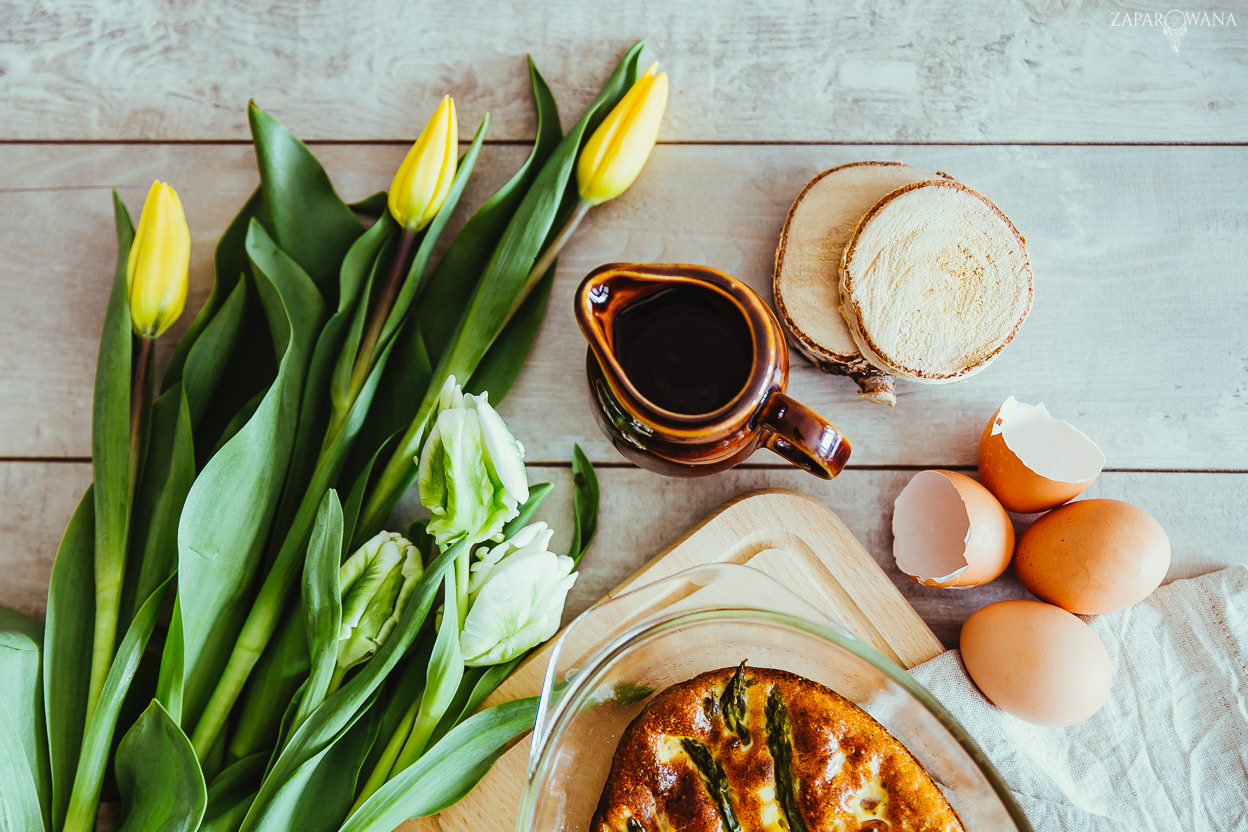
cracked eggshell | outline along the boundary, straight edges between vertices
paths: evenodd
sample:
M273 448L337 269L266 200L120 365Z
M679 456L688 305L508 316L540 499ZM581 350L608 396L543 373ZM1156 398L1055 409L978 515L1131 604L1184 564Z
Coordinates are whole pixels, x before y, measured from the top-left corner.
M1105 455L1090 438L1069 423L1053 418L1043 404L1032 405L1020 402L1011 395L1000 407L985 427L978 449L978 468L980 479L1008 510L1023 513L1034 513L1054 508L1069 501L1084 491L1100 473L1105 463Z
M983 485L960 473L943 470L927 470L915 475L895 499L892 527L894 536L893 553L899 569L924 585L945 588L967 588L981 585L998 577L1008 567L1014 547L1014 532L1010 519L999 502Z

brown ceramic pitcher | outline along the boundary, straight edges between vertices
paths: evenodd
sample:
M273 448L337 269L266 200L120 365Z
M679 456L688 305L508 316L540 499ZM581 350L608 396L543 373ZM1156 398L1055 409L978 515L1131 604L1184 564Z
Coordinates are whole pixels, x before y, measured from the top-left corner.
M709 267L678 264L607 264L585 277L574 298L577 320L590 346L586 369L599 423L621 453L644 468L672 476L695 476L723 471L741 462L762 445L819 477L831 478L842 470L850 454L850 443L824 418L786 395L788 353L781 326L763 299L741 281Z

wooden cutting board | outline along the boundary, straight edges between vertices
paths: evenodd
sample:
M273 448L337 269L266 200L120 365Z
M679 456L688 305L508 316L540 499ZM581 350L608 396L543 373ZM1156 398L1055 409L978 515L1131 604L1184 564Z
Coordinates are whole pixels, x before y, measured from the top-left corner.
M787 490L768 490L747 494L728 502L609 593L608 597L696 566L717 563L739 563L758 567L903 667L911 667L938 655L944 648L883 571L832 510L810 496ZM510 749L466 799L435 817L409 821L399 828L400 832L510 832L514 828L530 747L526 739ZM486 701L490 704L539 694L548 658L545 647L534 654Z

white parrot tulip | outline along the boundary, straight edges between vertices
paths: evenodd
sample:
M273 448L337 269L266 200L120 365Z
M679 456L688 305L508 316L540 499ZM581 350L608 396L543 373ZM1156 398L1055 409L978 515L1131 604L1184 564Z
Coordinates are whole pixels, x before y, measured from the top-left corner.
M559 627L567 595L577 578L573 558L555 554L547 549L553 532L544 522L526 525L511 538L486 550L472 568L469 590L469 610L463 625L460 645L466 666L488 666L510 661L553 636Z

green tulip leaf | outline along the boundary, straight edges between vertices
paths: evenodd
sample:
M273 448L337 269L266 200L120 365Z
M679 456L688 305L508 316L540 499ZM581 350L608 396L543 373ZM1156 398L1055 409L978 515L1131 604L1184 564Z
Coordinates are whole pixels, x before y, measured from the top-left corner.
M378 716L374 707L364 707L361 715L340 738L303 764L290 777L281 781L263 806L254 802L240 828L240 832L336 832L350 809L360 769L377 736Z
M349 532L345 543L350 543L354 535L354 527L367 486L367 477L360 477L365 465L371 473L372 466L390 440L405 429L426 391L433 369L422 335L413 319L400 331L393 342L394 357L388 362L380 386L386 395L376 397L358 436L351 460L345 468L346 481L353 484L348 502L355 501L354 509L345 512L348 520L344 528Z
M548 482L529 485L529 499L518 508L518 514L504 525L502 532L503 539L509 539L529 523L531 519L553 488L553 484Z
M342 558L345 559L349 553L347 547L352 536L355 524L358 517L373 466L378 458L383 452L384 448L383 443L364 464L361 470L345 480L352 483L346 502L343 507L343 529L344 533Z
M242 274L249 268L245 252L245 236L251 221L257 214L262 198L258 188L252 194L224 232L216 247L214 256L215 276L213 288L205 302L178 344L166 368L161 389L167 389L181 380L192 349L231 298L237 294ZM189 396L194 409L197 405L193 396Z
M400 233L399 227L389 215L385 214L353 247L343 265L343 281L345 287L349 275L356 291L352 293L356 300L349 309L340 304L334 331L338 333L336 347L331 356L334 361L329 389L334 412L342 412L349 408L349 384L356 361L359 346L370 314L371 294L385 278L393 259L396 255L396 242Z
M382 700L378 706L380 713L379 738L389 738L388 742L376 742L370 752L363 770L371 772L380 766L388 774L410 729L415 713L415 705L420 701L437 632L427 632L421 637L401 664L385 683Z
M362 200L349 204L350 209L357 214L361 214L376 219L387 213L388 209L388 193L384 191L379 191Z
M180 598L175 596L169 628L166 634L166 641L161 655L156 690L156 697L161 703L166 712L178 723L182 724L182 702L184 663L183 647L184 643L181 627Z
M338 266L352 244L364 231L363 225L347 205L339 198L322 166L309 149L282 124L251 102L248 113L260 174L263 199L260 216L276 244L301 266L329 302L336 302Z
M451 731L414 764L396 775L358 808L341 827L340 832L389 832L407 819L435 814L458 802L473 788L516 739L531 730L537 713L537 698L530 698L501 704L470 717Z
M42 622L0 606L0 678L5 682L0 688L0 808L0 830L7 832L22 832L45 829L49 823L50 794L51 790L47 740L45 732L42 681L41 677L43 630Z
M314 709L320 705L329 691L336 667L342 618L342 602L339 581L343 532L343 514L336 492L330 489L322 500L309 544L303 576L303 603L308 645L311 658L311 670L303 690L293 727L298 727Z
M258 392L250 399L243 403L219 432L216 443L212 448L210 453L203 457L204 464L213 457L251 420L269 392L268 388Z
M531 58L528 63L536 121L535 139L531 152L517 172L473 215L448 248L429 280L420 304L414 314L434 359L438 359L447 346L494 249L537 174L562 137L560 120L553 94Z
M317 340L308 371L289 473L278 518L279 527L287 527L306 495L329 423L331 398L338 365L349 348L344 348L367 309L368 287L375 278L379 263L395 235L395 225L382 221L358 238L346 254L340 269L337 309L326 323Z
M113 192L118 252L114 278L102 331L94 385L92 420L92 458L95 525L95 556L94 563L96 611L91 672L88 694L88 712L98 697L116 642L117 631L125 624L119 620L121 595L124 578L131 490L130 473L130 412L132 345L133 339L128 300L127 261L134 235L131 219L118 194Z
M99 799L118 718L127 692L156 624L156 620L164 601L169 583L164 583L144 601L128 627L110 666L96 707L89 717L84 733L66 816L65 829L90 829L94 827Z
M195 477L195 459L189 406L181 383L177 383L156 399L151 409L148 449L131 522L131 549L128 578L123 596L123 609L126 621L134 615L140 602L173 574L177 565L177 527L183 503Z
M180 381L188 401L200 466L245 423L258 403L276 373L269 331L254 293L246 251L247 231L262 207L262 194L256 189L232 221L217 244L215 255L215 279L210 295L175 350L161 382L165 392Z
M460 626L456 573L452 571L446 575L444 603L432 654L427 669L426 681L413 727L396 761L392 776L415 761L425 750L436 727L451 706L458 690L465 670L464 657L460 649Z
M198 832L237 832L239 827L255 796L256 786L263 777L269 754L265 752L252 755L234 762L214 778L207 788L207 806Z
M198 717L223 672L226 659L247 612L251 582L257 570L285 473L295 429L300 396L313 339L324 317L322 299L307 274L275 245L263 228L253 221L248 236L248 250L281 359L277 377L249 421L214 455L195 482L186 498L178 531L180 607L184 665L183 724Z
M591 543L597 528L600 498L600 490L596 474L592 464L579 446L574 444L572 462L573 484L574 537L569 555L578 564Z
M479 393L488 392L490 402L497 407L504 399L522 370L534 344L546 312L554 280L556 265L552 265L539 284L519 308L516 314L507 324L474 372L466 387L466 392Z
M92 572L94 507L93 489L89 487L72 516L56 553L50 582L44 632L43 692L51 775L51 829L62 828L71 792L85 725L93 633L94 601L94 584Z
M207 796L203 775L191 743L178 725L157 700L153 700L122 739L116 751L115 773L126 817L117 832L196 832L205 811Z
M497 665L470 667L466 669L455 698L430 738L430 744L435 744L451 730L478 709L528 654L527 653Z
M248 264L247 273L241 276L219 318L205 335L201 336L187 363L183 386L191 408L198 467L202 469L209 459L245 424L276 379L281 352L274 350L274 343L281 338L271 330L264 305L259 295L257 280ZM225 340L231 325L239 330L232 341ZM222 335L220 340L209 335ZM222 348L214 352L216 344Z
M243 340L247 309L247 283L238 279L216 314L206 326L189 351L180 378L171 383L167 371L163 383L167 392L173 384L180 383L186 395L192 424L199 427L214 401L222 380L229 377L230 364ZM267 334L256 327L246 334L254 340L267 339ZM215 443L217 436L205 436L204 441ZM267 343L262 349L268 349Z

